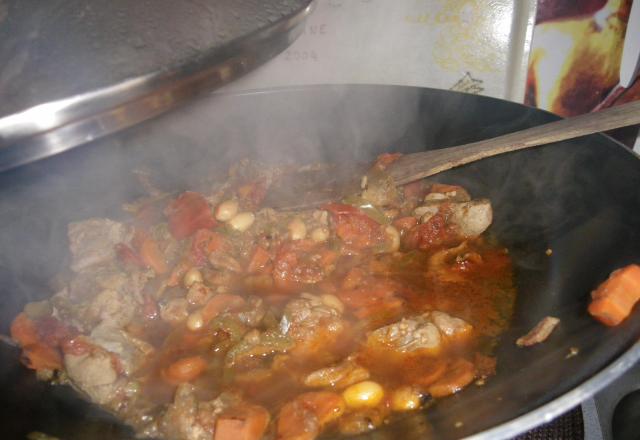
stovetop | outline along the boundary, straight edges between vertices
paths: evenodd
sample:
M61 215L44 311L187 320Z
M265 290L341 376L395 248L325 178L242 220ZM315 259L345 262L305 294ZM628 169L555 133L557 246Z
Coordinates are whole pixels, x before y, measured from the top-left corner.
M582 405L568 412L552 421L526 433L516 437L512 440L640 440L640 365L637 365L595 396L584 401Z

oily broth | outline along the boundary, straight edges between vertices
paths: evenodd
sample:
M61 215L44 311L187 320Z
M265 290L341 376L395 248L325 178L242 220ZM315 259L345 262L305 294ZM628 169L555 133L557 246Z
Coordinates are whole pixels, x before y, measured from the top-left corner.
M431 310L439 310L461 318L474 326L472 336L448 344L437 354L400 355L383 347L359 351L358 361L371 372L371 379L390 389L403 385L418 384L427 376L444 368L453 360L459 357L473 358L473 352L482 351L490 355L490 348L496 344L496 339L509 325L516 295L510 258L506 249L479 239L469 244L469 249L482 257L482 264L462 264L433 272L426 270L430 254L421 252L412 252L403 256L375 257L358 261L359 265L368 265L377 273L399 282L405 286L403 298L406 302L402 316L412 316ZM149 392L149 398L159 402L170 402L172 389L163 380L160 372L177 359L187 355L199 354L207 357L211 365L209 371L194 382L202 399L210 399L224 389L241 389L251 401L264 406L274 413L286 402L308 389L300 384L299 378L315 370L338 360L361 346L370 327L355 317L346 314L347 329L343 338L328 351L320 345L309 349L322 354L316 358L307 358L305 362L286 363L274 372L269 368L271 357L257 359L233 377L225 373L219 354L224 346L225 332L204 339L182 327L171 332L169 327L150 329L158 340L161 334L168 335L162 343L164 356L153 365L154 373L146 378L144 392ZM372 320L377 327L395 321L399 317L394 315L388 319ZM230 291L242 291L245 286L239 278L235 285L230 286ZM329 281L338 282L343 272L337 271ZM284 301L274 306L281 311ZM310 292L321 293L320 289L310 288Z

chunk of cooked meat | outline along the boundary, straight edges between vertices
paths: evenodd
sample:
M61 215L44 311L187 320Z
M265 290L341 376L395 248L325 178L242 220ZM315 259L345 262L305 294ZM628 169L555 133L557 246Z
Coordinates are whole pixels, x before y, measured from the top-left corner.
M214 434L216 421L219 415L228 408L238 405L242 401L239 397L233 394L226 393L211 401L201 402L197 399L195 386L187 383L178 386L176 390L173 403L169 405L159 424L160 430L167 440L211 440Z
M154 350L153 346L145 341L132 336L122 329L113 326L107 322L103 322L92 330L90 337L94 344L113 354L117 355L121 368L126 375L130 375L136 371L143 364L145 357L150 355Z
M98 322L102 322L106 321L112 323L116 326L122 327L128 324L134 316L136 312L136 303L131 296L120 290L115 290L107 289L102 291L93 299L86 312L88 316Z
M135 315L143 301L142 296L142 290L146 284L148 278L144 272L133 272L129 274L121 271L111 264L80 273L70 282L69 286L64 288L51 298L56 315L66 322L82 331L88 332L99 323L105 321L119 327L127 325Z
M531 346L545 341L550 335L559 323L560 321L558 318L547 316L540 321L532 330L525 335L517 339L516 344L521 347L526 346Z
M456 337L470 334L473 328L470 324L463 320L452 316L446 313L439 311L434 311L429 314L430 318L443 335L450 337Z
M440 332L436 326L428 319L428 315L423 315L410 318L404 318L398 322L377 329L369 334L368 343L375 343L383 345L403 353L421 350L436 351L440 349L442 340Z
M304 379L304 384L309 387L333 387L338 389L343 388L358 382L364 381L370 377L368 370L357 364L354 357L350 356L339 364L317 370L307 375Z
M64 355L64 365L68 376L73 385L88 395L92 401L101 404L106 404L116 398L120 387L125 383L119 380L117 371L114 366L114 359L108 352L98 349L92 349L88 353L78 354L73 354L69 353Z
M72 258L71 265L71 269L76 272L80 272L90 267L104 263L115 258L115 245L119 243L125 243L130 241L133 235L132 230L122 223L104 218L92 218L84 221L70 223L68 227L68 236Z
M280 324L280 329L282 333L287 335L298 341L302 341L315 338L320 326L333 332L341 330L343 326L339 310L327 305L317 296L308 294L303 294L300 298L290 301L286 306Z
M455 203L451 204L451 214L449 221L457 227L460 234L465 238L476 237L485 231L491 224L493 215L490 201L486 199L480 199L467 202Z

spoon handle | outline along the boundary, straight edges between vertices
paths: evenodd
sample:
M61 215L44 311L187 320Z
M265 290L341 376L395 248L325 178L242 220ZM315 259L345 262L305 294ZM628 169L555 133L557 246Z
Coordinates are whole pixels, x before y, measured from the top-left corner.
M596 112L568 118L492 138L458 146L404 155L398 160L392 163L387 170L397 184L405 184L465 164L504 153L552 143L631 125L640 124L640 101L620 105Z

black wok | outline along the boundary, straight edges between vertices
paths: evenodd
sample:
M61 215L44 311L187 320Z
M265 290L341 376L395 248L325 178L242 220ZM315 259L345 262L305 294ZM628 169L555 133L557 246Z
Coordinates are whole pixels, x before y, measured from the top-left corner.
M474 386L418 414L411 414L373 434L371 438L455 438L476 435L480 438L508 438L564 412L617 377L640 358L640 310L617 328L605 328L586 314L590 291L615 268L640 260L640 161L633 153L603 135L593 136L488 159L436 176L439 181L464 184L474 196L491 198L496 216L491 231L509 248L515 264L518 298L513 324L497 347L498 373L482 387ZM189 188L203 173L222 172L231 161L247 155L272 162L365 161L384 151L416 151L423 148L443 147L486 138L553 120L550 114L505 101L444 91L392 86L322 86L238 94L217 94L127 132L0 175L0 255L1 321L3 333L25 302L51 295L47 281L66 263L66 225L70 220L96 216L119 216L119 204L138 195L138 188L129 170L142 165L161 171L166 188ZM128 437L132 433L97 408L82 401L71 389L38 383L32 373L18 365L18 351L3 344L0 353L0 428L3 438L23 438L27 432L38 430L67 439ZM529 349L516 348L514 340L547 314L561 318L561 325L546 343ZM566 358L572 346L580 351L575 357Z

